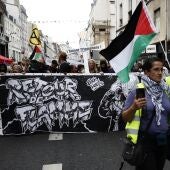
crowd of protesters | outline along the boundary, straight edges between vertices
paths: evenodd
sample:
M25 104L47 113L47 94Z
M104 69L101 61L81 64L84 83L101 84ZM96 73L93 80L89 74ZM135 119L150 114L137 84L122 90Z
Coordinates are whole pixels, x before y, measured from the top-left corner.
M76 65L77 64L71 64L68 62L67 61L67 55L65 52L61 52L59 56L58 60L52 60L50 65L47 65L43 59L41 60L36 60L32 59L32 60L25 58L22 59L22 61L16 62L15 61L11 64L9 65L4 64L6 63L0 63L0 73L65 73L63 74L70 73L85 73L85 71L84 64L80 64ZM99 63L97 64L95 60L91 59L89 59L88 63L89 69L89 73L114 73L113 68L112 70L108 63L105 59L101 59Z
M52 60L50 64L48 65L46 64L44 59L40 59L38 60L23 58L22 61L18 62L13 62L12 64L8 65L7 65L4 63L0 63L0 71L1 75L3 73L65 73L63 74L72 73L85 73L85 69L84 64L77 64L79 65L74 64L70 64L67 60L67 55L65 52L61 52L59 56L58 60ZM114 71L109 64L103 57L98 63L93 59L89 59L88 61L89 73L114 73ZM162 59L164 64L164 71L165 75L169 75L169 72L170 68L168 67L169 65L167 64L165 59L163 55L162 57L162 53L157 56ZM135 63L131 71L132 72L142 72L142 63L139 61Z

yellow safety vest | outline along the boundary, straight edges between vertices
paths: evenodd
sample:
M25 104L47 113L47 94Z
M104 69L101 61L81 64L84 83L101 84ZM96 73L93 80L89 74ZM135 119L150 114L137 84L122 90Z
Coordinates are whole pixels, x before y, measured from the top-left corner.
M170 76L169 76L165 78L167 85L169 85L170 87Z
M167 76L165 79L168 86L170 86L170 76ZM168 123L170 127L170 116L168 116ZM168 94L167 92L167 96L170 98L169 92Z
M127 138L131 138L129 139L135 144L137 143L138 135L138 133L140 125L140 118L142 113L142 109L138 109L140 110L136 110L134 117L134 118L131 122L127 122L126 127L125 126L127 133ZM137 88L144 88L144 84L142 83L138 83L137 86Z
M131 139L131 141L135 144L137 143L138 135L138 133L140 125L140 118L142 114L142 109L138 109L140 110L136 110L134 117L134 118L131 122L127 122L126 127L125 126L127 133L127 137ZM169 85L170 87L170 76L169 76L165 78L167 85ZM142 83L138 83L137 86L137 88L144 88L144 84Z

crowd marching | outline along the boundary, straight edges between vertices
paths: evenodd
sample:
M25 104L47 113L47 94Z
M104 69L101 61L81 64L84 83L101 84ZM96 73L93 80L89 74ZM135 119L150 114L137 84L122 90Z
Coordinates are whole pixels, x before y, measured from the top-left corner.
M24 58L23 57L22 61L17 62L13 61L11 64L3 62L0 63L0 73L65 73L63 74L70 73L85 73L84 64L70 64L67 60L67 55L65 52L61 52L58 58L58 60L56 59L52 60L50 65L47 64L44 58L38 59L40 60ZM88 62L89 69L89 73L114 73L113 69L111 68L109 64L105 59L101 59L98 64L94 59L89 59Z

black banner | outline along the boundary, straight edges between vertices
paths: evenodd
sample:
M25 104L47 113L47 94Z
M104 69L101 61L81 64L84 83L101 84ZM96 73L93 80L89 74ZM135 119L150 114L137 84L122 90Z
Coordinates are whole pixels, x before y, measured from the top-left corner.
M0 77L0 105L2 121L2 130L3 134L26 134L33 133L37 131L64 132L97 132L104 131L102 132L117 131L124 128L124 124L121 118L121 112L125 99L125 94L127 90L127 86L122 89L122 85L117 81L117 77L114 75L71 75L67 76L63 75L9 75Z

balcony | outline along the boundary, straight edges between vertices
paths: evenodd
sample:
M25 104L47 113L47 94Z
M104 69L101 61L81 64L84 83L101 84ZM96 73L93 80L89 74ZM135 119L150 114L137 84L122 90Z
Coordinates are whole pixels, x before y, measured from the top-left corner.
M7 36L2 33L0 33L0 44L3 44L4 45L8 43L9 41L9 37Z

